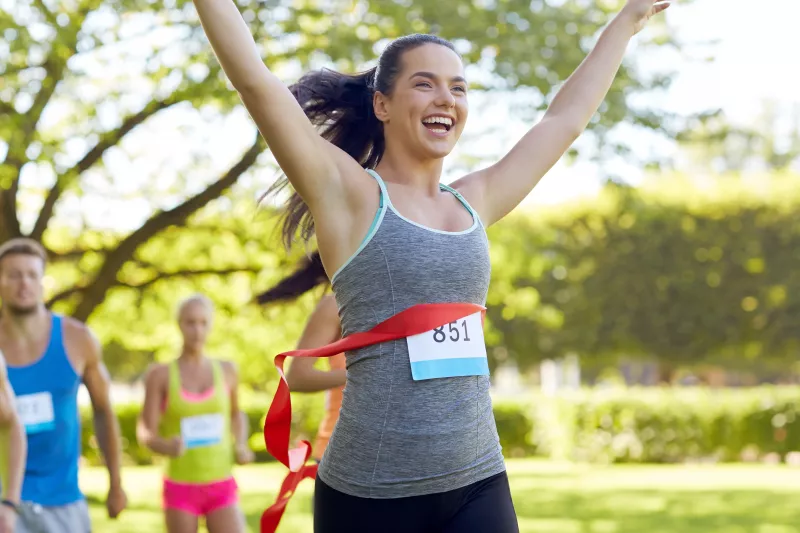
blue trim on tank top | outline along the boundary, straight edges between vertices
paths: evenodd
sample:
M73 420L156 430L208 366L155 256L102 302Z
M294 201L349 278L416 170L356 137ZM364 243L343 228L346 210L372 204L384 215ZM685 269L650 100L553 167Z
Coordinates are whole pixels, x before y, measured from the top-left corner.
M331 284L335 280L339 273L355 259L371 240L377 232L385 214L386 209L385 198L388 198L388 193L382 180L376 172L370 169L366 169L366 172L374 178L375 178L379 186L379 206L374 218L368 231L358 248L338 270L334 274L331 278Z
M463 196L455 189L449 186L444 184L440 184L440 188L449 192L455 196L460 202L470 213L475 221L483 228L483 223L479 215L471 206ZM431 231L437 231L436 229Z
M392 203L385 185L384 181L376 171L372 169L366 169L366 172L376 180L379 186L379 207L368 231L357 250L348 259L334 274L331 278L331 284L335 280L338 275L355 259L371 240L377 232L385 214L386 207L390 208L394 214L404 221L419 228L435 233L447 235L463 235L471 232L478 226L483 227L483 223L477 213L459 192L445 184L439 184L440 190L449 192L454 195L459 202L467 209L473 219L472 225L468 228L462 231L452 232L434 229L415 222L405 217L396 210Z
M448 231L435 229L416 222L405 217L395 208L388 193L386 202L388 206L397 217L406 222L421 229L434 233L445 235L462 235L470 233L478 227L479 223L479 218L472 208L460 194L449 186L443 184L439 184L440 191L447 191L454 195L456 198L469 213L473 220L471 226L464 230L460 231Z

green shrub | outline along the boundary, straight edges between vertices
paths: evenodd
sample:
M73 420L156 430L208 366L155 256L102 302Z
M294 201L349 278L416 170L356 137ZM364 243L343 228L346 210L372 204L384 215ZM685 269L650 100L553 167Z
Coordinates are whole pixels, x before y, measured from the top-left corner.
M501 446L506 457L522 457L536 454L536 446L532 440L534 423L534 419L531 407L523 403L504 400L493 402L493 410Z
M510 453L518 456L532 453L534 449L530 439L533 418L529 415L527 406L505 402L495 406L495 414L504 452ZM324 414L324 394L292 394L293 415L292 426L293 442L303 439L313 442L319 424ZM136 436L136 423L141 406L137 404L115 405L121 429L124 459L127 464L152 464L154 459L150 451L139 445ZM256 462L268 462L273 460L266 450L263 438L263 426L270 398L261 398L254 401L249 401L240 406L248 419L250 434L249 442L256 455ZM84 408L82 412L83 426L82 437L84 456L91 464L102 464L102 458L95 438L90 408Z
M573 416L561 419L569 428L573 459L595 462L629 462L670 463L696 459L710 459L722 461L739 461L750 451L755 457L773 453L784 458L789 452L800 451L800 389L765 386L749 389L625 389L610 391L594 390L560 398L558 402L571 404Z
M756 457L772 454L785 458L789 452L800 451L800 388L763 386L749 389L587 389L553 397L534 394L524 401L494 401L494 413L501 444L506 457L534 455L582 461L609 463L629 462L668 463L704 459L723 461L737 461L748 455ZM323 394L294 394L293 399L293 439L313 440L324 410ZM153 462L152 453L138 445L134 432L140 405L118 405L116 409L120 421L125 459L128 464L149 464ZM250 443L260 463L272 460L264 446L262 431L269 398L259 398L242 405L250 426ZM83 444L86 460L96 464L102 460L93 433L90 410L83 410Z

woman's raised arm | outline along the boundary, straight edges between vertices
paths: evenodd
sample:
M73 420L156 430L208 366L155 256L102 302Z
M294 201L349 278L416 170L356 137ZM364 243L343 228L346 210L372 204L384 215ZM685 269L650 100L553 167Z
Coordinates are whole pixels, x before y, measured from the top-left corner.
M204 30L221 65L290 182L313 213L323 198L328 206L339 203L336 198L343 195L341 184L341 167L351 165L357 168L357 164L345 153L322 138L311 123L287 86L272 73L263 62L250 31L232 0L193 0Z

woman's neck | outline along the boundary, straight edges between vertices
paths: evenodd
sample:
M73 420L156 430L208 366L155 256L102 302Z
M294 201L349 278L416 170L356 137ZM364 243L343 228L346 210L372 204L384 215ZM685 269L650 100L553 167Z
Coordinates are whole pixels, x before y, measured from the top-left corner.
M434 196L439 195L439 186L443 165L443 159L430 159L422 160L417 157L412 157L407 153L398 149L393 150L388 147L376 169L379 175L386 181L419 190L427 195Z
M198 348L183 346L180 356L181 359L189 363L199 363L204 357L204 353L202 347Z

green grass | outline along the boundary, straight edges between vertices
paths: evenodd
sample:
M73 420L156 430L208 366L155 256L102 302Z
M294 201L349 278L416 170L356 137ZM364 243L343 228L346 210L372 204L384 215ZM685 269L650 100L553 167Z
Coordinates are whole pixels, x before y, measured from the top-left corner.
M508 463L513 495L522 533L800 533L800 471L785 466L739 465L657 466L591 466L560 464L535 460L512 460ZM118 521L109 521L105 514L104 501L108 478L104 470L95 468L83 469L81 481L91 505L91 513L95 531L106 533L138 533L163 531L160 503L160 470L149 468L126 468L123 479L129 496L129 507ZM242 502L252 532L257 533L259 514L273 499L284 472L273 465L256 465L236 469L235 473L241 490ZM306 480L289 506L278 533L307 533L313 531L310 511L313 482Z

